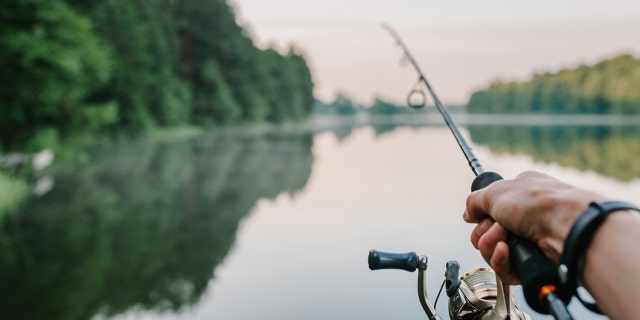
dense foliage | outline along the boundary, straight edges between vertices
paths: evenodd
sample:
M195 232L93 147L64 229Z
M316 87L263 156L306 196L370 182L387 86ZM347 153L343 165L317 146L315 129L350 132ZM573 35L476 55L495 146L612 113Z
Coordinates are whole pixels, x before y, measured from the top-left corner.
M592 66L582 65L576 68L563 70L556 73L548 73L535 75L529 82L495 82L488 89L476 92L472 96L467 106L468 112L485 113L544 113L569 114L580 113L603 114L640 114L640 60L630 55L623 55L603 61Z
M234 11L225 0L154 0L140 1L118 0L8 0L0 11L0 65L2 69L0 97L0 150L33 149L53 143L63 136L77 133L111 130L142 131L153 127L195 124L210 125L254 121L270 121L277 122L301 119L310 113L313 102L311 75L306 62L300 51L292 46L285 55L269 48L265 50L255 47L249 35L236 21Z

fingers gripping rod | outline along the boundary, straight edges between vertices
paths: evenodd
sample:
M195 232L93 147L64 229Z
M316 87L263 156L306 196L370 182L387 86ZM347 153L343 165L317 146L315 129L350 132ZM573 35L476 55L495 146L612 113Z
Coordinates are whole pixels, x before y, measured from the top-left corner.
M572 318L567 310L566 305L572 296L557 291L561 286L555 265L547 258L535 244L512 233L508 233L507 243L509 247L511 265L517 272L521 281L527 302L535 311L546 314L551 314L557 319L567 320ZM424 74L400 37L389 25L383 24L383 28L389 32L403 51L405 56L417 72L419 76L419 82L423 84L429 92L433 99L436 107L455 138L475 176L471 189L475 191L483 188L496 181L504 179L496 172L486 172L474 154L453 120L431 86ZM506 310L508 316L510 312L510 299L506 298ZM508 298L508 286L503 287Z

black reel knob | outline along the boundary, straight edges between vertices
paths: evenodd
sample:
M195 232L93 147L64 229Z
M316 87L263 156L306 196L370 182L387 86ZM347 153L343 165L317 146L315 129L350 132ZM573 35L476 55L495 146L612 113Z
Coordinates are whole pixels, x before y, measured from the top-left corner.
M368 262L370 270L389 269L394 269L405 270L411 272L415 271L418 267L419 263L419 257L415 252L401 253L392 253L370 250L368 257Z

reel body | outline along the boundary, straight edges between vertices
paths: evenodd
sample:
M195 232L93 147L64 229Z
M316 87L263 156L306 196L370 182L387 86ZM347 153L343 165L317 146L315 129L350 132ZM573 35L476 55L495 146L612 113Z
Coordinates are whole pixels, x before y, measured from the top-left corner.
M520 311L514 298L504 292L503 287L493 271L488 268L476 268L459 277L459 265L457 261L449 261L446 266L444 284L448 298L448 305L449 319L454 320L531 320L530 316ZM441 320L427 294L427 286L425 274L428 260L426 256L418 256L415 252L403 253L388 253L371 250L368 258L370 270L389 269L398 269L412 272L418 269L418 294L420 302L429 320Z

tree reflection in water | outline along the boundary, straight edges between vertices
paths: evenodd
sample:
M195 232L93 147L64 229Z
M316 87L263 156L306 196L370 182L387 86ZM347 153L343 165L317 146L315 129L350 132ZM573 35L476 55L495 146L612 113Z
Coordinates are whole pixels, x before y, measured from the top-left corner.
M18 212L6 216L0 227L0 319L85 319L97 314L114 315L135 306L146 309L177 310L182 306L196 303L204 292L216 266L224 259L233 244L239 223L260 198L273 198L282 192L293 193L304 188L312 167L312 134L271 134L251 135L211 134L191 140L157 143L142 140L107 142L85 148L71 159L57 164L54 169L55 188L41 198L29 199Z
M305 188L313 163L313 133L271 133L246 134L218 133L183 141L151 142L145 140L105 142L85 148L69 159L58 163L49 172L55 179L55 188L43 197L29 199L18 212L5 215L0 227L0 319L86 319L98 314L109 316L121 313L135 307L150 310L177 310L184 306L196 304L206 290L215 269L233 247L239 223L251 210L259 198L271 199L284 192L292 194ZM473 145L486 145L495 152L523 153L539 160L596 172L625 181L640 177L640 163L634 158L640 151L640 127L500 126L468 126ZM374 126L375 136L382 137L398 128L407 126L389 124ZM349 138L352 128L328 129L342 140Z
M571 167L584 171L590 170L621 181L630 181L640 177L640 162L636 159L640 151L640 127L634 126L497 126L468 126L473 143L487 145L492 151L500 153L519 153L529 155L537 160L549 163L557 163L563 166Z

